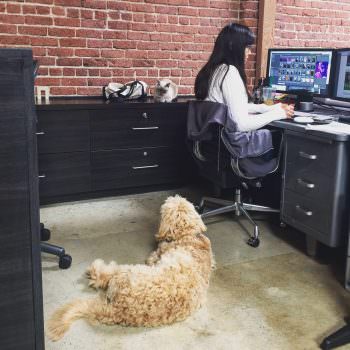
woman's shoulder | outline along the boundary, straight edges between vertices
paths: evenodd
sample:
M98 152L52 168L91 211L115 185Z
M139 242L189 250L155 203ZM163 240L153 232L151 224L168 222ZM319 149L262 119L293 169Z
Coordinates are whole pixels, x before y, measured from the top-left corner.
M238 76L240 77L238 70L234 65L230 65L223 63L216 68L216 73L217 75L228 76L236 77Z
M231 65L225 65L228 66L228 69L231 74L239 75L239 72L237 68L235 67L237 66Z

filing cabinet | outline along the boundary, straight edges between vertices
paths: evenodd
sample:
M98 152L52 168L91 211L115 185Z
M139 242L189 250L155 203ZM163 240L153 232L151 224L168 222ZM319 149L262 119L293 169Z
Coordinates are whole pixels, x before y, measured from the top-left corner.
M302 231L318 241L332 247L338 246L345 235L347 224L347 217L344 213L347 206L347 187L346 180L348 172L349 161L346 150L347 142L340 142L330 139L308 135L291 131L285 131L285 153L283 171L283 177L281 211L281 217L282 221Z
M38 138L40 189L40 197L42 203L74 199L81 195L84 197L114 194L117 190L138 191L147 191L150 186L171 185L185 183L191 174L191 158L186 146L187 102L181 102L164 104L154 103L151 99L141 102L107 104L101 99L70 99L53 101L46 105L37 105L38 123Z

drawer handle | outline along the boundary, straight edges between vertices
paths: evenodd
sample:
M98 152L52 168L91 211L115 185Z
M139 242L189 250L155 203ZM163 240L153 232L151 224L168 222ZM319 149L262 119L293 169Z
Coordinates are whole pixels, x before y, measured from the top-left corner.
M297 183L305 187L310 188L310 189L315 187L316 186L312 183L310 183L300 178L298 178L297 181Z
M132 130L152 130L159 129L159 128L158 126L154 126L152 127L132 127Z
M132 169L136 170L140 169L151 168L156 168L160 166L157 164L153 164L155 165L143 166L133 166Z
M41 132L36 132L36 135L45 135L45 132L43 131L39 131Z
M39 174L38 178L46 178L46 175L44 174L40 175Z
M143 112L142 115L143 118L148 119L148 116L146 112Z
M299 151L299 156L303 157L304 158L312 160L316 160L317 159L317 155L311 154L305 153L307 152Z
M309 210L307 210L303 208L299 205L295 205L297 206L295 208L300 212L307 216L312 216L313 214L313 212Z

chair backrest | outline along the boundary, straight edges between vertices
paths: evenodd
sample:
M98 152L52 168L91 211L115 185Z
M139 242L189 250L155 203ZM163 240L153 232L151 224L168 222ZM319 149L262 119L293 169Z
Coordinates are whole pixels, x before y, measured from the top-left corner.
M272 147L271 141L271 149L258 156L246 157L240 157L235 150L246 146L246 142L260 141L262 135L272 138L269 130L264 130L249 132L238 132L232 131L232 123L228 119L227 108L223 108L222 104L206 101L190 101L188 117L188 137L190 141L191 151L198 166L200 174L224 188L237 184L237 180L241 182L249 180L258 179L276 171L278 167L281 153L278 144L279 151L275 152Z

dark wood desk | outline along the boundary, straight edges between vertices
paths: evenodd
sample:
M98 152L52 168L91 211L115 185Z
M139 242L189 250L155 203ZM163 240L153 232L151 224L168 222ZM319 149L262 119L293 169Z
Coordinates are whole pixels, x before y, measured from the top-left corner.
M83 99L54 99L48 104L37 105L38 129L39 172L41 176L40 187L40 201L44 203L84 198L88 198L134 192L143 192L186 183L191 176L192 170L189 152L186 147L186 135L187 99L180 99L173 103L154 103L151 97L143 101L131 101L120 103L107 103L102 99Z

